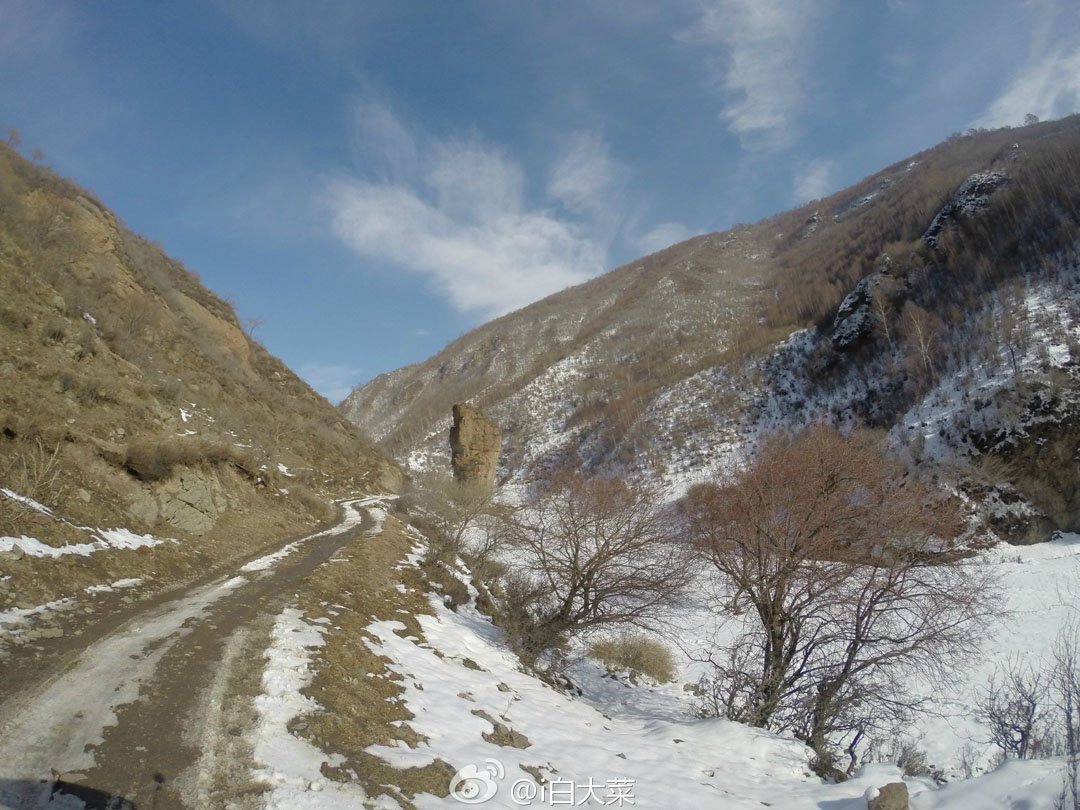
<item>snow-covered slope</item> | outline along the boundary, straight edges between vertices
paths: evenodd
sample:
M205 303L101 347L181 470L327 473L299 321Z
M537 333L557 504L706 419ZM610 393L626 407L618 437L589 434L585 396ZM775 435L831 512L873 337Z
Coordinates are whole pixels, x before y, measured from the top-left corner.
M1080 313L1080 116L1062 121L952 140L824 200L760 223L693 239L477 328L428 361L380 377L353 392L341 409L412 468L445 464L451 404L468 399L500 424L505 439L499 481L519 482L539 466L644 474L679 486L728 471L764 431L816 421L862 422L891 432L893 443L971 500L1001 537L1028 542L1044 539L1054 530L1080 530L1080 484L1063 462L1047 477L1028 447L1043 446L1061 463L1075 440Z
M976 697L994 668L1023 653L1033 664L1049 654L1056 630L1074 619L1080 578L1080 536L1070 535L1039 546L988 552L972 564L998 567L1007 611L995 633L986 639L980 664L958 671L951 683L919 684L929 712L907 736L934 770L944 771L945 783L926 776L905 777L889 758L891 741L879 741L875 752L850 780L835 785L812 774L810 751L801 743L723 720L698 718L696 699L682 685L695 682L704 664L684 656L675 684L632 683L575 653L568 674L575 688L561 691L523 672L497 628L470 603L452 610L432 596L431 615L419 615L419 633L397 620L380 620L368 626L370 650L390 661L388 667L405 690L400 698L413 717L408 724L423 740L416 747L375 745L367 750L400 770L444 761L454 772L450 797L420 793L410 799L416 808L571 806L756 810L760 808L866 810L866 797L887 783L906 780L913 810L1016 810L1051 810L1063 784L1064 760L1009 761L997 767L987 731L976 718ZM269 691L291 682L298 691L305 681L295 675L309 666L302 648L316 649L334 628L326 618L304 621L294 612L282 616L281 652L271 654L265 682ZM356 786L327 782L318 771L319 754L315 751L293 760L290 771L272 774L276 783L292 785L288 806L318 809L345 807L343 792L360 801ZM687 652L709 642L705 629L717 626L716 617L704 602L689 608L667 637ZM400 805L384 794L368 806L392 809ZM319 707L293 700L294 712L319 711Z

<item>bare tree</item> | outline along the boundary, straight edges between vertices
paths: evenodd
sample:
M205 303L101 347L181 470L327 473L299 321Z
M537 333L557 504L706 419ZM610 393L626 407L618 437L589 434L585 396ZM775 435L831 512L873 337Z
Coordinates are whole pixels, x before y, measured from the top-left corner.
M507 540L520 554L522 565L510 585L517 602L513 607L520 625L516 644L526 663L533 661L558 639L602 625L621 623L644 624L664 611L682 591L689 579L688 548L679 538L675 521L665 511L659 490L617 478L587 479L577 474L564 474L539 485L524 507L507 520Z
M939 675L972 650L994 593L987 572L961 563L966 546L952 539L960 532L959 512L950 504L937 501L927 487L888 462L874 433L856 429L848 438L820 423L800 433L778 433L763 440L757 460L728 483L697 486L683 500L687 526L696 545L738 603L748 606L735 641L715 651L716 677L726 716L756 726L793 732L815 749L823 766L830 766L838 740L845 740L854 766L856 746L867 731L884 731L918 706L918 700L905 692L898 674L915 669Z
M446 473L428 472L414 478L405 494L399 502L399 506L411 514L430 538L455 554L461 554L466 551L466 538L472 528L496 511L493 505L491 491L483 486L459 483Z
M1050 690L1054 676L1051 670L1034 667L1017 658L1012 658L1003 666L996 668L978 699L978 717L990 732L990 742L997 746L1004 757L1022 759L1046 757L1053 746L1049 724L1052 698Z

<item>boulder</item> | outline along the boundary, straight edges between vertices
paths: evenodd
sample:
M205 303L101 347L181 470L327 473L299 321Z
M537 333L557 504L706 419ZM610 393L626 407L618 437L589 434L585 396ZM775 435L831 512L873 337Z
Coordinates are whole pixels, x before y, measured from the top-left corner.
M890 783L875 791L876 795L868 796L868 810L909 810L909 796L906 784L902 782Z
M453 409L453 424L450 431L451 463L455 479L461 484L480 486L488 490L493 488L502 442L501 432L497 426L476 409L466 404L454 404Z

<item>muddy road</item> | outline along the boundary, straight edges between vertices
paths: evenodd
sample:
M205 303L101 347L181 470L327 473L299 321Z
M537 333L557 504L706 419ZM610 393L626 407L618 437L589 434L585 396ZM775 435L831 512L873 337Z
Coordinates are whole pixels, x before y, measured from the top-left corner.
M282 549L238 567L235 573L196 586L181 595L137 610L134 615L38 674L26 667L12 674L0 706L0 809L35 810L42 808L137 808L141 810L245 810L259 806L259 790L251 784L251 733L256 720L253 698L260 693L265 652L275 617L290 603L305 577L345 546L379 529L369 510L382 502L375 497L343 503L344 519L336 526L285 545Z

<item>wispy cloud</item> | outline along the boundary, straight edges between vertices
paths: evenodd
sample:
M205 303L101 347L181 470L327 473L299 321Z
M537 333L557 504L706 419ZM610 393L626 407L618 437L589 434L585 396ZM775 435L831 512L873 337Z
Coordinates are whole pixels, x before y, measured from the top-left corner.
M1017 125L1022 123L1026 114L1031 113L1043 119L1059 118L1080 110L1080 45L1069 46L1061 45L1032 62L1015 78L979 119L974 122L974 126L995 127Z
M1076 35L1076 0L1025 0L1019 8L1032 23L1026 44L1028 59L999 95L972 125L991 127L1021 124L1028 112L1044 119L1054 119L1080 110L1080 47Z
M612 196L618 193L622 168L610 158L608 144L596 133L582 132L574 135L552 168L548 184L548 195L561 202L571 211L596 215L612 208Z
M299 368L299 374L309 385L333 404L339 404L362 380L362 370L348 365L306 363Z
M818 13L816 0L702 0L700 19L683 39L719 46L719 52L710 57L710 67L725 96L721 118L747 148L777 148L789 144L793 137L793 122L803 103L808 62L807 40L812 23Z
M834 161L825 159L814 159L804 164L797 173L793 181L792 196L792 202L797 205L821 198L836 190L836 174L837 166Z
M475 137L438 138L406 127L386 106L364 102L364 118L376 124L359 128L360 150L382 159L364 163L380 167L361 176L341 175L328 179L325 194L335 235L359 254L392 263L424 278L457 309L492 317L519 307L604 271L606 246L591 236L583 222L558 216L549 209L528 204L526 176L518 163L503 152ZM578 173L565 169L556 172L563 197L584 207L603 183L603 171L591 175L584 160ZM414 145L402 150L399 137ZM597 154L604 152L594 144L590 148Z

